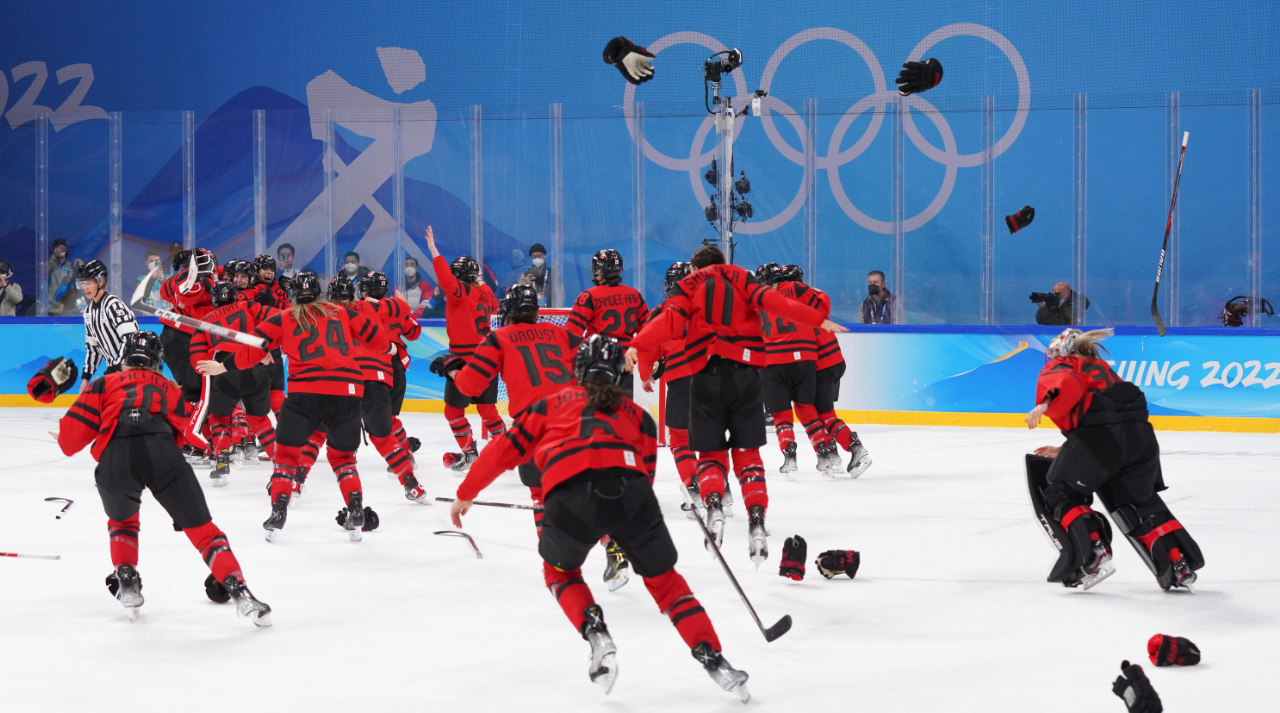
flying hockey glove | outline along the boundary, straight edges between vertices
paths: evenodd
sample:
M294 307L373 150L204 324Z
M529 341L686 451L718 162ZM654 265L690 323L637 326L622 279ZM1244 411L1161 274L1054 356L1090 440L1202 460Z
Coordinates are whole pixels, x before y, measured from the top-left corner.
M905 96L926 91L938 85L943 77L943 69L941 65L936 59L931 58L921 62L909 61L904 64L896 81L900 95Z
M57 395L67 392L76 383L79 372L73 360L62 357L58 357L49 361L28 383L27 387L30 396L38 402L51 403Z
M210 600L216 603L221 604L227 603L230 599L230 594L222 584L215 579L214 575L210 574L207 578L204 583L206 594Z
M421 446L421 440L415 437L407 437L407 444L411 452L415 453L419 450Z
M1005 220L1008 228L1011 234L1018 232L1033 221L1035 214L1035 209L1030 206L1023 206L1025 207L1012 215L1005 216Z
M366 506L364 509L365 515L365 523L361 528L362 531L367 532L374 530L380 525L380 519L374 510L370 507ZM338 525L344 527L348 516L348 508L343 507L338 513L335 519Z
M855 576L860 564L860 555L857 551L849 550L829 550L820 554L815 561L820 572L826 579L831 579L842 573L848 575L852 580Z
M795 535L785 540L779 575L797 581L802 581L805 574L805 560L807 556L807 544L801 536Z
M633 43L625 37L619 36L609 41L603 52L603 62L617 67L627 81L635 86L653 79L654 69L650 60L656 57L643 47Z
M1121 665L1123 675L1118 677L1113 684L1113 692L1124 701L1130 713L1162 713L1163 709L1160 699L1139 665L1131 665L1126 659Z
M1187 666L1199 664L1201 658L1201 653L1197 646L1184 637L1173 637L1161 634L1157 634L1150 639L1147 646L1150 659L1156 667L1169 666Z

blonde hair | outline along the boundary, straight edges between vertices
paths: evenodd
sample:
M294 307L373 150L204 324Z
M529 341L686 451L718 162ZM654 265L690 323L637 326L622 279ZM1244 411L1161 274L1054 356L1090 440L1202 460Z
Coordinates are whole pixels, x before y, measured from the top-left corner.
M1114 335L1114 330L1109 328L1080 333L1074 340L1074 353L1091 358L1098 358L1099 350L1110 353L1101 345L1101 341Z
M317 301L309 303L295 303L291 305L291 314L294 321L304 330L308 330L321 321L329 319L337 314L337 307L329 303Z

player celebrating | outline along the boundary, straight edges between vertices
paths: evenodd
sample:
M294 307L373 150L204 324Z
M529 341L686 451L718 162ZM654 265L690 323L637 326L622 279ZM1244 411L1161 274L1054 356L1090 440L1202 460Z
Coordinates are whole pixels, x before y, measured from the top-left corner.
M111 559L116 570L106 579L109 590L129 612L131 621L136 620L144 601L141 578L137 570L138 554L139 510L143 488L147 488L202 555L212 573L205 582L207 596L220 603L234 598L239 615L250 617L258 627L271 626L270 607L252 596L225 534L212 521L203 492L191 468L182 457L175 435L183 431L186 419L183 399L176 387L159 373L162 360L161 339L150 331L137 331L126 336L122 370L96 379L61 419L56 438L63 452L70 457L92 443L91 452L98 464L95 479L108 519Z
M352 541L360 541L360 529L366 523L355 453L360 441L361 411L364 383L356 357L356 343L373 352L389 352L391 345L386 333L375 321L350 309L320 301L321 289L317 274L304 270L295 278L291 309L277 312L256 326L252 333L266 340L268 349L280 348L290 360L288 394L277 421L275 469L270 483L272 514L264 523L268 541L274 542L287 519L287 509L299 466L300 450L321 427L328 433L327 456L347 506L348 515L344 524ZM268 355L263 349L241 345L235 360L236 368L247 369Z
M274 456L275 431L269 419L271 377L266 364L256 363L246 369L238 369L235 365L236 342L201 330L190 341L190 362L195 371L212 378L205 382L201 406L210 409L211 451L216 457L215 469L209 475L214 486L227 485L230 470L232 435L232 417L239 403L243 402L248 425L267 454ZM256 303L240 300L236 288L228 281L218 281L210 290L214 310L205 315L204 321L248 333L277 311Z
M209 291L218 273L216 257L210 252L201 248L191 251L181 251L174 256L173 263L174 275L163 283L160 291L161 299L173 305L172 309L180 314L197 319L203 319L205 314L213 309L212 300ZM165 362L174 378L181 387L183 400L193 404L199 401L204 380L191 366L189 358L190 341L195 330L191 327L176 324L161 318L164 328L161 333Z
M577 299L565 324L574 334L585 335L598 334L615 339L625 348L629 347L632 338L639 330L647 318L648 310L643 298L637 290L622 284L623 262L619 252L607 248L594 254L591 260L592 279L594 286L582 292ZM630 396L633 392L633 376L628 370L622 384Z
M406 372L412 362L405 341L415 341L421 336L421 326L413 316L412 310L404 299L388 294L389 282L385 273L374 271L362 278L364 301L372 305L382 324L389 332L389 337L396 348L392 364L393 375L390 393L393 435L408 452L417 451L418 439L408 437L399 417L402 408L407 386Z
M446 328L449 341L449 354L468 360L490 331L490 317L500 307L490 288L481 281L479 264L472 257L462 256L448 264L436 248L432 228L427 226L426 239L439 285L446 295ZM465 410L468 405L476 404L486 432L492 437L500 436L506 427L496 407L499 386L496 378L478 398L469 398L459 391L452 378L442 374L446 379L444 394L445 414L462 453L446 453L444 463L458 473L465 472L478 455L475 442Z
M1120 379L1098 352L1099 342L1114 333L1109 329L1086 332L1067 328L1051 342L1045 353L1047 363L1039 375L1036 396L1038 404L1027 416L1028 428L1035 428L1046 414L1067 436L1061 447L1044 446L1027 458L1028 479L1033 502L1044 526L1056 542L1061 555L1047 579L1071 588L1083 584L1087 590L1113 573L1110 527L1104 517L1090 508L1096 491L1115 523L1144 560L1163 589L1190 588L1205 561L1198 546L1157 494L1165 489L1159 457L1159 445L1149 422L1146 398L1137 385Z
M283 310L289 308L289 297L283 285L283 280L276 281L277 268L275 259L266 253L258 256L249 266L253 277L250 287L242 293L244 299L256 302L266 307ZM278 415L285 397L284 387L285 381L284 359L280 351L275 349L272 354L273 360L267 365L271 376L270 401L272 412Z
M748 701L747 673L733 669L720 653L721 645L709 618L675 567L677 554L652 489L656 459L656 426L647 411L627 398L620 385L625 372L623 350L615 340L594 335L577 350L572 371L577 384L530 405L503 438L495 439L482 453L459 488L451 516L456 528L478 494L501 473L524 462L531 453L542 472L548 512L539 544L547 586L574 627L591 645L590 679L609 693L617 677L616 648L605 624L602 610L583 581L580 567L597 540L608 534L620 544L658 605L717 684Z
M726 265L722 252L712 245L699 248L692 256L693 273L678 282L664 304L662 319L650 321L633 340L633 347L626 353L629 367L637 362L637 350L652 351L683 332L693 374L690 384L689 447L699 453L699 491L707 510L710 528L718 546L723 541L724 517L722 501L732 448L733 466L749 516L750 554L757 567L768 555L764 521L768 498L759 448L766 443L763 395L758 369L766 363L759 311L767 310L770 315L785 317L801 325L844 332L844 328L825 319L816 311L757 284L753 274L735 265Z

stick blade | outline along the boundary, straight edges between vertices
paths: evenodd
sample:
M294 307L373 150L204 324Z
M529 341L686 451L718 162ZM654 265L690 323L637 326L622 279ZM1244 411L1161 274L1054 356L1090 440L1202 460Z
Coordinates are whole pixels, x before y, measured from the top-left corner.
M767 642L772 642L787 633L792 628L792 620L790 615L785 615L778 622L764 631L764 635Z
M1158 311L1158 309L1154 303L1152 309L1152 317L1160 337L1166 336L1167 331L1166 326Z

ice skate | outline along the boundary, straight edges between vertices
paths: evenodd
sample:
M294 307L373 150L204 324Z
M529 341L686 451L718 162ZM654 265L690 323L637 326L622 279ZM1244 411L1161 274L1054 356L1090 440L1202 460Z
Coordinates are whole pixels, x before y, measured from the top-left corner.
M1111 562L1112 555L1110 549L1102 543L1095 543L1085 567L1081 569L1078 584L1086 591L1100 583L1115 573L1116 569Z
M427 496L427 492L420 485L413 474L408 474L403 482L406 498L411 501L420 504L429 505L433 504Z
M205 455L203 451L196 449L189 445L187 445L182 447L182 453L184 458L188 464L195 465L202 464L205 460Z
M443 459L444 465L452 470L461 478L468 471L471 465L478 457L478 453L474 448L464 453L445 453Z
M362 493L358 492L352 492L349 496L347 502L348 515L343 526L348 532L350 541L354 542L358 542L362 541L362 528L365 523L365 512L362 502Z
M245 443L241 452L241 464L253 464L259 462L259 450L256 444L250 440Z
M606 568L603 575L603 579L611 592L619 589L629 581L629 564L622 550L616 541L611 538L606 548Z
M142 585L140 575L134 566L128 563L117 566L115 572L107 577L107 586L111 592L128 612L130 622L136 621L140 614L140 607L144 604L145 600L141 592Z
M287 516L287 508L289 504L290 498L288 494L281 493L276 497L272 503L272 511L270 517L265 521L263 525L266 532L266 540L269 542L276 542L279 531L284 527Z
M761 563L768 559L767 533L764 525L765 511L763 505L754 505L749 508L749 539L750 557L758 570Z
M215 468L210 473L211 484L218 487L228 485L231 463L231 452L227 450L223 450L217 457Z
M720 652L713 650L710 644L706 642L701 642L692 651L694 658L703 665L708 674L723 690L737 694L743 703L749 702L750 695L747 685L749 676L746 672L734 669L727 661Z
M582 634L591 646L591 661L588 675L592 681L603 688L606 695L610 693L617 678L618 668L616 661L616 647L607 631L601 608L597 605L590 605L584 611L585 620L582 626Z
M841 469L844 465L838 450L838 445L833 441L829 441L825 444L817 447L818 467L820 471L829 476L833 477L838 474Z
M734 499L732 494L730 482L726 480L722 505L723 513L726 518L730 518L734 516L734 513L732 507L734 504Z
M1178 560L1172 563L1172 580L1170 586L1164 591L1175 591L1179 589L1185 589L1194 595L1194 590L1193 585L1198 578L1197 573L1189 568L1186 559L1180 557Z
M295 472L293 486L291 494L291 502L295 502L302 497L305 491L305 486L307 475L309 471L309 466L298 466Z
M788 480L794 480L795 476L791 475L798 470L797 457L797 444L793 442L787 445L783 451L784 461L778 472L786 474Z
M857 478L863 473L872 465L872 461L867 450L858 437L856 432L852 432L851 455L847 470L852 478Z
M244 582L236 579L234 575L230 575L223 580L222 585L235 603L237 615L249 618L257 627L268 627L272 625L270 614L271 610L270 606L254 597Z
M720 547L723 541L724 523L724 513L720 494L712 493L707 496L705 503L707 522L707 529L711 532L716 548ZM706 542L706 548L711 551L711 542Z
M687 487L688 495L693 504L687 501L681 504L681 509L685 514L687 519L699 519L698 506L701 502L698 486L697 477L695 474Z

